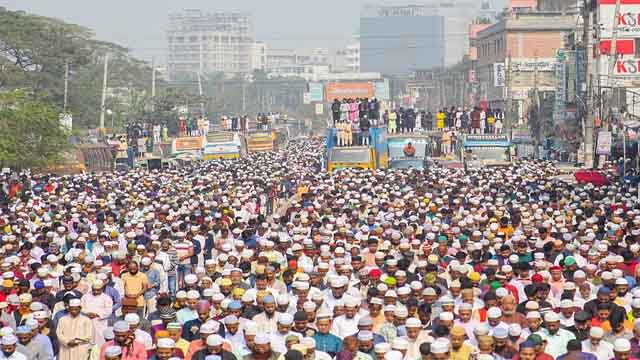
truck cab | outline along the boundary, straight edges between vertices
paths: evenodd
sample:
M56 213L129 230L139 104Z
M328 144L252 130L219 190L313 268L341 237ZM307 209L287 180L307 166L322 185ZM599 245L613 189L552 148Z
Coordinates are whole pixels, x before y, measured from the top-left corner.
M398 134L394 135L389 135L388 140L389 162L389 167L393 169L406 169L411 168L419 170L422 170L431 162L428 160L429 148L431 140L429 136L418 134ZM412 156L407 156L404 152L405 146L410 142L415 149L415 154Z
M386 129L370 128L370 144L367 146L337 146L337 132L335 128L328 128L326 138L326 149L327 171L331 172L336 169L349 168L370 170L388 167L387 140Z
M467 135L464 141L462 160L467 168L478 168L502 166L508 166L512 163L511 148L511 144L507 136L497 135Z

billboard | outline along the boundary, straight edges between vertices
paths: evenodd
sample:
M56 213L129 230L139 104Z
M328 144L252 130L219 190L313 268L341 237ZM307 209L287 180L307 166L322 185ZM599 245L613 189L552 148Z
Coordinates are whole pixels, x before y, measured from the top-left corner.
M309 101L312 102L322 102L323 100L323 84L318 82L313 82L309 83Z
M494 87L504 87L505 85L505 64L503 63L495 63L493 64L494 70Z
M204 138L199 136L197 137L183 137L175 139L175 147L176 151L180 151L201 150L204 146Z
M556 58L519 58L511 61L511 66L510 70L513 72L529 72L540 71L553 72L555 69Z
M373 83L367 82L356 82L350 83L344 82L346 83L329 83L325 85L325 98L329 103L335 99L341 100L345 98L371 98L375 95Z
M601 29L600 38L612 38L614 23L617 24L617 38L631 38L640 37L640 0L620 0L620 11L615 14L616 0L600 0L600 17L599 21Z

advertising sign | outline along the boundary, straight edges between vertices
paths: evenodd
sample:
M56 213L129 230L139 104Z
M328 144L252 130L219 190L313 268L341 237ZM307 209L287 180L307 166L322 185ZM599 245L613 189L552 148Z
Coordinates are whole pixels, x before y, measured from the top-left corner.
M347 98L370 98L374 97L374 85L370 82L360 82L348 83L329 83L325 85L325 99L328 101L332 101L335 99L341 100Z
M323 103L319 103L315 104L315 114L318 115L322 115L324 112L324 108Z
M511 62L511 71L530 72L539 71L554 72L555 58L521 58L519 59L513 59Z
M175 139L175 145L176 151L200 150L202 149L204 144L203 137L182 137Z
M323 84L321 83L316 82L313 82L309 83L309 100L312 102L323 102Z
M495 63L493 64L494 70L494 87L504 87L505 85L505 64L503 63Z
M634 38L640 36L640 0L620 0L620 11L615 14L616 0L600 0L600 17L599 21L601 29L600 38L610 38L612 35L614 24L617 24L617 34L618 38Z
M559 122L564 120L565 113L566 97L567 88L566 85L566 66L565 62L566 56L562 51L558 51L556 55L556 62L555 74L556 86L555 99L553 115L555 122Z
M600 131L598 134L597 141L596 154L599 155L610 155L611 152L612 136L611 132L607 131Z
M631 57L629 58L623 58L617 59L614 69L614 74L619 78L640 78L640 58Z

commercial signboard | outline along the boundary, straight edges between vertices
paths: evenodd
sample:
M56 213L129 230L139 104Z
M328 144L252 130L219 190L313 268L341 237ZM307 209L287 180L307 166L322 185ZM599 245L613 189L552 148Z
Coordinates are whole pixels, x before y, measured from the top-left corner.
M176 151L182 151L201 150L204 146L204 137L197 136L199 137L181 137L175 139L175 147Z
M308 84L309 88L309 98L310 102L323 102L323 84L318 82L312 82Z
M600 7L599 12L600 16L599 20L601 31L600 38L611 38L613 30L614 24L617 24L617 34L618 38L631 38L640 37L640 0L620 0L620 11L615 14L616 0L599 0Z
M375 95L373 82L342 82L340 83L329 83L325 85L325 99L329 102L335 99L341 100L347 98L371 98Z
M503 63L495 63L493 64L494 70L494 87L504 87L505 85L505 64Z
M522 72L532 72L536 71L547 72L553 72L556 60L553 58L520 58L518 59L512 59L511 64L511 71Z
M318 115L322 115L324 112L324 104L322 103L316 103L315 106L315 114Z
M564 61L566 60L566 54L559 49L556 55L555 76L556 84L555 99L553 116L556 123L564 120L565 112L566 99L567 95L566 78L566 65Z
M617 59L614 68L614 74L619 78L640 78L640 58L632 57L622 58Z
M610 131L600 131L598 134L597 141L596 154L599 155L610 155L611 151L612 139L612 135Z

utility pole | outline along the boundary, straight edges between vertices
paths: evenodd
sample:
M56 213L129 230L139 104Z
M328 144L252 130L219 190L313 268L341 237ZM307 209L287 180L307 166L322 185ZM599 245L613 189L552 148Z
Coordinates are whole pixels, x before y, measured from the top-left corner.
M583 150L584 154L584 164L586 168L594 168L594 125L593 102L593 93L591 77L591 72L589 67L590 49L591 38L590 34L591 26L591 21L590 0L583 0L583 7L582 11L583 23L583 34L582 45L584 49L585 75L586 96L584 114L584 146ZM598 67L600 53L598 48L596 67Z
M506 99L506 104L507 110L505 118L505 126L507 130L507 135L509 140L513 139L512 138L513 116L513 103L512 98L510 93L511 71L511 54L510 52L507 58L507 62L505 72L505 86L504 90Z
M155 105L156 85L156 74L155 61L155 57L153 57L152 60L152 75L151 94L152 100L151 104L152 112L155 111Z
M106 53L104 59L104 71L103 80L102 97L101 101L100 124L100 129L104 128L105 115L106 107L106 95L107 89L108 73L108 69L109 53Z
M63 113L66 114L67 107L68 101L68 90L69 70L69 63L67 60L65 63L64 85L64 98L63 109Z

